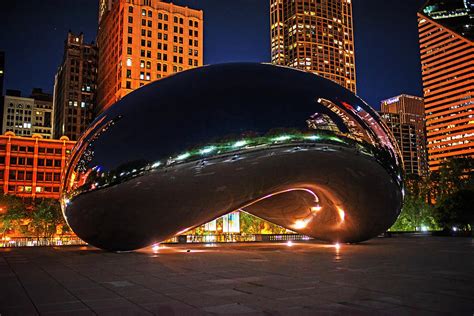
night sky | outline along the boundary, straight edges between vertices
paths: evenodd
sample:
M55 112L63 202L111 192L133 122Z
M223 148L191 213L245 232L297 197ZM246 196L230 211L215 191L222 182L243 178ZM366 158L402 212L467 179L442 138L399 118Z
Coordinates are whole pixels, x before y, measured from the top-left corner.
M64 41L68 30L78 33L83 31L88 41L94 40L97 30L97 14L98 0L24 0L20 1L4 1L0 6L0 50L6 51L6 88L22 90L24 94L30 94L32 87L40 87L47 91L52 92L55 72L62 59ZM426 0L353 0L356 47L357 86L359 95L378 110L380 100L404 93L422 96L416 12ZM205 20L205 64L240 61L270 62L269 11L269 0L237 0L233 1L213 0L178 0L174 3L204 10Z

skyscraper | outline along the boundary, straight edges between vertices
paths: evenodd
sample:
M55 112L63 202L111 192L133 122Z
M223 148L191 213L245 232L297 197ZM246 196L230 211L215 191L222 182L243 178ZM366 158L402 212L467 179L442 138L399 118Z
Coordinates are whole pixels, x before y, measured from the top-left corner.
M52 94L44 93L41 89L35 88L29 97L22 97L20 91L14 90L7 90L6 95L4 98L3 113L2 134L10 130L19 136L30 136L37 134L46 139L51 139L53 135L53 107Z
M94 117L96 105L97 72L98 52L95 43L86 43L82 32L78 35L68 32L65 42L63 60L59 68L55 77L54 97L55 119L55 126L54 137L58 139L63 136L67 136L70 140L77 140L91 122Z
M453 157L466 156L474 156L474 41L474 3L470 0L429 0L418 13L418 22L426 119L429 167L431 171L436 171L445 160Z
M98 45L100 50L99 63L98 98L99 110L103 111L132 91L151 82L165 77L180 71L203 65L203 11L196 10L156 0L101 0L99 6L99 20Z
M418 97L403 94L386 100L381 101L381 116L392 132L401 150L404 161L405 172L408 174L413 174L421 176L425 176L428 172L426 146L426 138L424 116L424 104L423 99Z
M351 0L270 0L271 46L272 63L279 65L288 66L312 72L336 82L356 93L356 76L352 13L352 7Z

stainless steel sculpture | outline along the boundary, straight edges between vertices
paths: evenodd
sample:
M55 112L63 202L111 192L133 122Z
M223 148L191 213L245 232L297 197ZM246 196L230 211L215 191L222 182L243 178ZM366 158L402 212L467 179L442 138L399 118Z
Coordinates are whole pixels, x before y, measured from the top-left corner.
M372 108L349 91L330 81L309 73L265 64L240 63L210 66L187 71L148 85L130 94L98 117L75 147L64 179L62 203L65 218L76 234L90 244L108 250L133 250L161 241L235 210L242 210L300 233L327 241L358 242L374 237L391 226L399 214L403 200L402 164L399 152L389 131Z

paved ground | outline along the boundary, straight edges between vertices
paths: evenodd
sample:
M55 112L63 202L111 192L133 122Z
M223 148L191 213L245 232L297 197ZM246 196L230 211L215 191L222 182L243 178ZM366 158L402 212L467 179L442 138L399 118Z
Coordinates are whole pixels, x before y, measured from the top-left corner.
M231 314L266 315L362 314L399 315L451 314L472 316L474 312L474 240L467 238L399 238L375 239L361 245L342 245L339 250L331 245L312 243L295 244L291 247L285 244L258 244L206 246L178 246L120 254L103 252L89 247L0 249L0 315L65 314L69 315L82 314L139 315L143 314L176 315Z

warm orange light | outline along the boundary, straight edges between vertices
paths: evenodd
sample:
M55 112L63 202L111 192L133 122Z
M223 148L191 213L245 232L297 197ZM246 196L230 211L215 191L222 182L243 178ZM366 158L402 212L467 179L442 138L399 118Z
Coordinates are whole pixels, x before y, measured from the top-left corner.
M307 222L303 220L298 220L294 223L293 227L296 229L302 229L306 227L307 226Z
M345 221L345 211L340 208L338 208L338 212L341 222L341 223Z
M318 205L317 205L313 207L312 206L311 210L313 213L317 213L321 211L322 210L322 206Z

